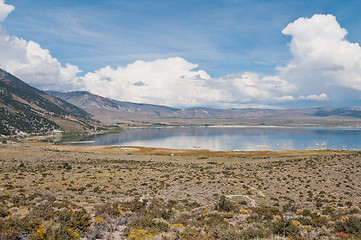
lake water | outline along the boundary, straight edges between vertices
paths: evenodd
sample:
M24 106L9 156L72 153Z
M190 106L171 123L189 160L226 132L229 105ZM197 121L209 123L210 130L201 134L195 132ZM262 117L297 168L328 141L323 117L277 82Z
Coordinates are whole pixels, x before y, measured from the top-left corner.
M223 151L230 151L239 150L243 151L264 150L308 149L336 149L361 150L361 129L349 128L333 128L311 127L196 127L192 128L181 127L177 128L158 128L136 129L129 130L121 133L90 136L84 137L82 139L60 140L64 143L68 143L78 145L88 145L92 146L99 145L142 146L147 147L154 147L178 149L205 149Z

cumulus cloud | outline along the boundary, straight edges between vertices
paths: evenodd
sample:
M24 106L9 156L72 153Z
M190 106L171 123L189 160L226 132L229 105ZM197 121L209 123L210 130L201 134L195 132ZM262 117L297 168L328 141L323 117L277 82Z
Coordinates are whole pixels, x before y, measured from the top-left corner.
M210 102L215 102L221 100L220 91L211 87L212 78L204 71L200 70L195 70L198 66L189 62L182 58L174 57L175 58L161 59L147 62L139 60L124 67L119 67L114 69L109 66L100 69L94 72L88 73L82 78L86 90L90 91L94 93L124 101L142 102L175 106L199 106L204 105Z
M298 99L303 100L308 100L323 101L328 100L328 98L327 94L324 93L319 95L314 94L306 96L302 96L298 97Z
M0 22L4 21L8 15L8 14L12 12L15 8L14 6L10 5L4 3L4 0L0 0Z
M0 29L0 67L10 72L33 86L38 87L44 90L52 89L53 90L71 90L80 86L77 80L77 75L80 71L78 67L67 63L65 67L61 65L59 61L50 54L49 50L43 48L37 43L13 36L8 35L5 29ZM4 4L4 1L0 1L0 17L5 18L14 8L13 6Z
M225 103L258 103L256 104L265 103L271 103L274 101L278 101L278 98L289 92L293 91L295 87L277 76L264 76L257 73L247 72L242 74L236 75L230 75L217 79L216 87L223 90L222 96L225 97L221 100Z
M189 62L182 58L174 57L175 58L161 59L149 62L141 61L137 61L124 67L118 67L116 70L108 66L91 73L87 73L82 79L86 90L101 95L124 101L142 102L167 105L178 107L206 106L223 107L239 107L243 104L253 104L260 105L278 101L277 97L291 91L295 87L276 76L263 76L259 74L247 72L243 74L235 75L230 75L219 78L211 78L204 70L195 70L198 66Z
M296 100L296 98L292 96L288 95L280 97L277 97L273 98L277 101L282 102L287 102Z
M299 18L294 22L289 24L281 33L292 36L290 47L293 57L289 64L285 67L280 69L280 76L297 85L303 95L310 94L311 97L305 98L315 100L325 100L328 95L323 95L317 97L311 92L315 90L324 92L342 88L342 87L361 90L361 49L358 43L352 43L346 40L347 31L341 27L333 15L315 15L311 18Z

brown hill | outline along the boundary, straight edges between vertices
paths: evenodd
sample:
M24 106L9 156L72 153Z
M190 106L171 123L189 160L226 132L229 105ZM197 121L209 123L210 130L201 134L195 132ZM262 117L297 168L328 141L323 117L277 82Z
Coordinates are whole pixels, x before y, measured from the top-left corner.
M30 86L16 77L5 71L0 68L0 135L28 134L33 133L44 133L56 130L80 130L86 128L92 128L92 122L91 115L79 108L63 100L51 96L35 88Z

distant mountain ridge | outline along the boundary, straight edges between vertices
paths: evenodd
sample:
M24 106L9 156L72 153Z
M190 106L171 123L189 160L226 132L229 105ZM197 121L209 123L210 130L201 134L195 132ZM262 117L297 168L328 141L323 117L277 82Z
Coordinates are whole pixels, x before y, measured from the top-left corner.
M361 118L361 108L324 108L286 109L270 109L248 108L239 108L222 109L198 107L183 109L169 107L149 104L143 104L120 101L96 95L86 91L77 91L64 93L47 91L47 93L55 97L60 98L96 116L105 115L111 115L114 117L119 117L129 115L133 115L167 118L179 118L202 119L229 119L246 118L250 119L273 118L298 119L313 117L330 117L335 116Z
M90 119L91 115L85 111L63 100L51 96L27 84L11 74L0 68L0 135L9 135L23 133L42 133L64 129L61 125L66 123L77 124L85 126L90 125L86 122Z
M148 114L154 114L159 116L163 115L167 115L172 112L180 110L174 108L163 106L148 104L143 104L127 102L119 101L109 98L104 97L97 95L91 93L86 91L76 91L64 93L51 91L46 91L50 95L56 97L69 102L78 107L81 108L90 113L94 112L94 109L101 110L105 110L119 112L137 113Z

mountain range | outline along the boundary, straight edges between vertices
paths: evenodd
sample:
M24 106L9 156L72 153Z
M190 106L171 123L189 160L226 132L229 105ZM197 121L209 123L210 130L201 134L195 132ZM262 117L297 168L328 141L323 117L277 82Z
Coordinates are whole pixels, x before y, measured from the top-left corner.
M88 128L93 128L92 123L95 123L90 114L83 110L63 100L51 96L42 91L30 86L16 77L2 69L0 69L0 135L28 134L31 133L42 133L60 130L64 131Z
M86 91L76 91L64 93L48 91L48 94L66 101L82 109L103 120L108 119L112 119L116 120L120 118L129 117L138 117L143 116L161 118L175 118L198 119L260 119L264 118L277 119L295 119L314 118L337 117L342 117L361 118L361 108L342 108L322 107L298 109L270 109L248 108L238 108L222 109L198 107L185 109L181 109L156 105L135 103L120 101L96 95Z

